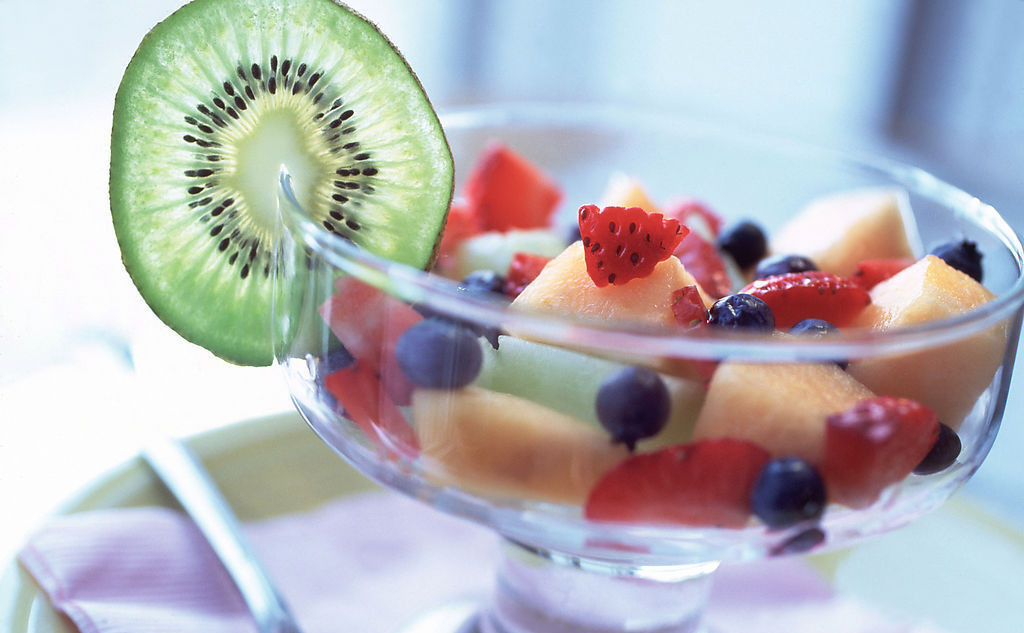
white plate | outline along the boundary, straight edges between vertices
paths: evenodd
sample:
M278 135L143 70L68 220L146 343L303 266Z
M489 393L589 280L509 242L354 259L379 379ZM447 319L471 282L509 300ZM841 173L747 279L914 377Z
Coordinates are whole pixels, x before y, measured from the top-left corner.
M827 575L838 591L861 599L887 613L931 624L948 633L1020 633L1024 616L1024 602L1021 598L1020 577L1024 570L1024 534L984 514L961 496L948 503L944 508L906 528L853 548L808 558ZM337 497L371 489L375 487L324 446L295 414L284 414L247 421L192 438L189 443L197 451L243 522L312 508ZM60 509L62 513L141 505L175 505L140 459L122 464L89 485ZM32 579L13 561L0 579L0 633L74 633L68 623L53 610Z

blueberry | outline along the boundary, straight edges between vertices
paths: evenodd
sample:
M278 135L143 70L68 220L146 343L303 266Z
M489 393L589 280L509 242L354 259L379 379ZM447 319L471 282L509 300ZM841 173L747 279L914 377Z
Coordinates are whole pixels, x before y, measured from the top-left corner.
M729 227L718 236L717 245L719 249L729 254L740 268L747 268L756 263L767 254L767 241L763 230L755 223L748 221L742 221Z
M978 282L982 282L983 272L981 262L983 256L977 247L976 242L965 239L959 241L944 243L932 249L931 254L943 259L948 265L970 276Z
M333 410L337 408L338 404L336 399L325 386L324 381L327 375L348 367L355 363L355 359L347 349L335 340L334 347L326 356L322 358L316 376L316 383L318 387L318 392L323 402Z
M458 284L458 294L467 296L500 302L503 306L509 302L503 291L505 279L499 274L489 270L477 270L468 275ZM421 304L415 304L411 306L425 318L431 319L444 320L468 329L478 336L485 337L495 350L499 345L498 338L502 332L497 328L435 311L429 307Z
M753 512L763 523L772 528L781 528L805 521L818 519L823 513L826 505L826 493L823 479L816 469L805 460L795 457L784 457L771 460L765 465L755 482L751 499Z
M769 306L761 299L752 295L742 293L738 293L721 298L715 302L709 311L709 325L716 328L733 329L746 329L757 331L770 332L774 330L775 324L774 316Z
M596 399L596 412L601 425L611 434L613 441L623 443L632 451L637 440L656 435L665 425L668 419L671 405L669 392L663 380L656 372L644 367L633 366L617 371L604 380L599 388Z
M339 344L337 347L328 353L323 362L323 370L321 373L325 375L350 366L356 361L348 350Z
M825 541L826 535L824 531L819 527L815 526L801 531L770 550L772 555L777 555L798 554L807 552Z
M494 271L488 270L477 270L467 275L459 284L459 290L472 295L492 293L503 296L504 292L505 278Z
M825 336L839 333L839 328L833 324L825 320L813 318L800 320L789 329L789 333L794 334L805 334L813 336Z
M755 279L764 279L771 276L793 273L819 270L817 266L812 260L805 256L794 254L778 254L766 258L758 262L755 272Z
M436 319L425 319L408 329L399 339L396 345L395 352L399 366L408 379L417 386L434 389L457 389L470 384L479 374L482 364L482 352L475 335L467 329L455 323Z
M564 238L568 246L582 239L581 230L578 223L574 223L564 229Z
M840 331L838 327L828 321L820 319L810 318L799 321L787 331L791 334L818 337L837 335ZM848 366L848 361L844 360L836 360L835 363L841 368L845 370Z
M940 431L935 443L929 452L913 472L919 475L928 475L944 470L954 463L959 455L962 447L959 437L955 431L947 425L940 423Z

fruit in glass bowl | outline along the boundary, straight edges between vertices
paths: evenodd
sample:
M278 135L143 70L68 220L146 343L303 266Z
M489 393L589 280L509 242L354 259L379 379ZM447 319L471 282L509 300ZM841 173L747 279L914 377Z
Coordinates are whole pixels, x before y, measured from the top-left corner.
M971 475L992 443L1016 339L1022 282L1019 242L1008 226L986 235L990 208L958 209L953 187L867 170L848 157L814 161L724 133L709 142L672 120L642 119L650 128L557 109L524 109L455 113L445 128L462 173L480 173L473 164L500 144L561 197L544 228L531 221L529 231L563 239L559 252L532 252L516 231L464 231L475 211L456 184L454 256L430 274L393 266L304 227L300 210L293 208L293 234L322 259L302 276L307 287L329 288L337 276L353 276L422 316L475 336L482 360L463 376L462 351L419 350L459 377L458 386L414 385L411 406L400 408L422 451L411 460L384 450L347 422L345 402L326 407L318 395L319 353L282 346L279 356L300 409L325 441L372 477L456 514L491 525L545 569L559 560L581 560L612 575L688 570L675 579L694 588L717 563L839 546L897 527L937 506ZM681 190L656 157L669 139L747 167L735 181L790 183L779 199L802 200L821 218L873 201L847 234L775 252L774 232L801 233L800 205L766 208L750 221L753 190L740 197L695 156L670 170L708 188ZM919 236L952 225L939 239L958 243L964 233L985 246L986 279L1002 280L990 288L919 246ZM561 136L587 147L637 146L629 161L640 177L624 177L615 152L576 152L568 140L552 153L550 140ZM502 573L512 589L525 579L556 591L558 573L525 572L515 558ZM459 245L485 233L495 246L493 261L475 250L471 275L458 262ZM917 417L885 404L863 421L858 412L872 403L911 402ZM509 263L508 251L536 262L529 275ZM966 389L949 389L953 375L937 362L946 357ZM690 199L670 214L653 200ZM855 249L858 241L878 239L877 248ZM314 334L326 320L301 320ZM496 280L516 277L514 294ZM700 247L683 248L690 236L700 237ZM311 307L323 306L324 297L309 294ZM755 244L753 259L742 244Z

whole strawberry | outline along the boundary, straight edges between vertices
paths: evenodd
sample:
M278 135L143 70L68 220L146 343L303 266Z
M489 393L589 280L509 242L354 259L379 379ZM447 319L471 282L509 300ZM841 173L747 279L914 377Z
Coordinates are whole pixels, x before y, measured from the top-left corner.
M822 319L840 327L848 325L870 302L870 295L861 285L852 279L821 271L804 271L773 276L753 282L740 292L760 298L770 307L778 329L785 330L802 320L810 318Z
M648 276L657 264L671 256L682 239L689 233L689 229L673 219L667 219L660 213L649 214L639 207L625 207L611 206L601 209L594 205L583 205L579 211L579 226L584 248L588 274L598 287L624 284L631 280Z

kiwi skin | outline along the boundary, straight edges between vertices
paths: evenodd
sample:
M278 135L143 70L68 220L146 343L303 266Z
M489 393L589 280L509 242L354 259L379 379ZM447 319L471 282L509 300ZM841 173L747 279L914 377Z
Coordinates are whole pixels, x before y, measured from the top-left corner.
M144 164L149 171L141 175L134 169L140 162L140 145L155 147L162 144L147 129L155 123L138 95L140 89L148 89L146 75L176 72L174 55L167 55L168 39L181 35L181 26L194 24L204 11L226 11L249 6L252 13L271 11L250 0L193 0L149 31L131 60L115 98L111 146L110 196L113 222L126 271L153 312L181 336L229 362L245 365L267 365L273 363L269 281L258 290L239 292L229 282L223 292L203 277L210 266L198 261L204 257L216 262L215 241L204 236L209 245L197 248L181 241L182 225L196 224L193 211L192 220L168 221L155 214L145 198L165 200L168 186L160 188L161 181L180 180L182 163L163 171ZM351 32L353 41L340 44L362 53L367 41L372 45L371 56L385 56L389 86L396 81L407 95L401 107L410 109L419 133L430 137L430 183L419 170L401 184L431 193L428 202L411 205L413 211L398 218L400 224L413 224L422 219L416 236L417 248L407 248L408 244L382 246L386 239L361 243L357 236L350 239L370 251L427 270L435 260L454 185L451 152L433 108L418 78L390 40L364 17L335 0L299 0L274 3L274 9L287 14L292 5L318 14L326 10L345 13L339 20ZM167 263L164 251L180 251L193 261ZM370 220L377 211L371 198L361 210ZM303 270L305 254L298 253L295 269ZM171 42L170 48L186 49L189 43ZM248 17L243 11L232 14L241 23ZM377 228L377 235L387 237L387 225ZM316 217L317 204L309 204L310 215ZM199 289L186 288L197 276ZM280 19L284 27L293 27L286 19ZM246 64L256 58L238 58ZM427 214L414 215L426 206ZM237 268L227 277L237 278ZM245 294L241 300L231 294ZM207 233L209 225L197 232Z

